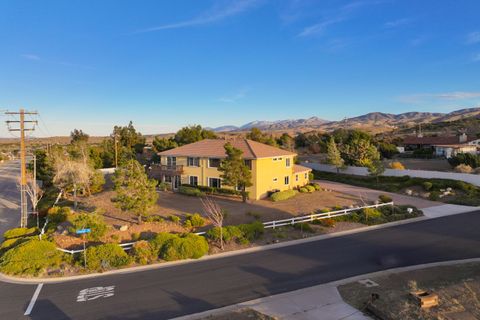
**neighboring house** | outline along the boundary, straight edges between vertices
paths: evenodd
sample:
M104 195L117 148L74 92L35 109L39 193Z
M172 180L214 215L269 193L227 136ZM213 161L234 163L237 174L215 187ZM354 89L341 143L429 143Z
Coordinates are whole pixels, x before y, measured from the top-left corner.
M465 133L455 136L425 136L421 135L417 136L408 136L404 138L403 142L405 150L430 149L433 151L436 156L442 156L449 158L459 153L470 153L474 154L477 153L477 148L480 144L480 139L469 138Z
M229 188L223 185L220 177L222 173L217 169L226 155L224 146L228 141L236 148L242 150L245 163L250 167L252 174L252 186L247 189L250 199L258 200L267 196L269 192L296 188L309 182L309 173L312 169L294 164L295 153L250 140L244 139L227 140L215 139L208 139L158 153L162 162L158 165L152 165L150 172L151 176L161 181L171 182L174 190L183 184L207 186L218 188Z

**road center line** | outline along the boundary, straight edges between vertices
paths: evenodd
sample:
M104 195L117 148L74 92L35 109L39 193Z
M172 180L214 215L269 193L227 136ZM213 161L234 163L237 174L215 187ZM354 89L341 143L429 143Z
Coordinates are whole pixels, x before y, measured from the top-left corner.
M31 312L33 308L41 290L43 286L43 283L39 283L37 287L27 308L24 314L25 315L30 315Z

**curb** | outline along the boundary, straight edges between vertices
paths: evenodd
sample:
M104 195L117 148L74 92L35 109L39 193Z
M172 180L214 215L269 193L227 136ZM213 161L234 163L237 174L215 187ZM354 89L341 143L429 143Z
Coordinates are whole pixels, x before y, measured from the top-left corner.
M184 260L160 263L150 265L133 267L108 271L101 273L94 273L88 274L54 278L26 278L11 276L0 273L0 281L18 284L58 283L72 281L122 274L126 274L165 268L191 263L197 263L205 261L252 253L276 249L306 243L339 237L381 229L402 225L424 221L432 219L439 219L445 217L430 217L422 216L415 218L391 222L379 225L367 226L355 229L328 234L314 236L302 239L287 241L280 243L259 246L211 255L208 255L196 260ZM476 208L471 210L474 211L479 210Z
M171 320L198 320L208 316L212 316L248 308L254 308L262 303L275 299L279 299L291 296L294 296L302 292L309 291L314 291L323 287L333 287L337 288L338 286L368 278L381 276L391 274L395 274L410 271L430 268L442 266L449 266L453 265L480 262L480 258L473 258L469 259L454 260L430 263L404 267L395 268L351 277L327 283L292 291L256 299L236 304L215 309L213 309L197 313L174 318Z

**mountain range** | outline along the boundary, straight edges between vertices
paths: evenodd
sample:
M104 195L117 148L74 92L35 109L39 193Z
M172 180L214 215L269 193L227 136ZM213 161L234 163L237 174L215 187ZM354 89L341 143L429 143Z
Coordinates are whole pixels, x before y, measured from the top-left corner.
M447 122L458 120L463 118L476 117L480 116L480 108L474 108L462 109L447 113L411 112L396 114L377 112L368 113L364 115L348 118L338 121L330 121L316 117L312 117L304 119L293 119L273 121L253 121L240 126L227 125L211 129L216 132L232 132L247 131L255 127L262 130L269 131L295 130L302 131L313 129L333 130L342 127L354 128L375 129L382 131L388 128L405 127L414 126L418 124L428 123Z

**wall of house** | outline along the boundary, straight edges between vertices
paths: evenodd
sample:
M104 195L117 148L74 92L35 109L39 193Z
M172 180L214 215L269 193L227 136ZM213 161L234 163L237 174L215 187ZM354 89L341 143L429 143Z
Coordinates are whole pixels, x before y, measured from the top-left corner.
M266 197L269 191L276 190L284 191L283 190L293 189L294 185L292 180L293 164L294 166L293 156L283 156L281 157L256 159L255 170L252 170L252 174L254 174L255 180L254 182L255 186L253 194L251 194L251 198L258 199ZM290 158L290 166L286 167L286 158ZM285 185L285 177L289 176L289 183ZM252 197L254 193L255 197Z
M304 172L292 173L292 188L296 188L304 186L309 183L309 179L308 176L309 172L308 171ZM297 181L297 177L298 175L298 179Z

